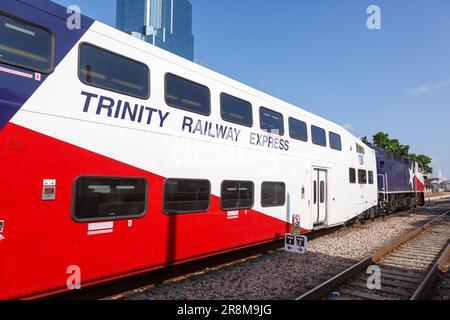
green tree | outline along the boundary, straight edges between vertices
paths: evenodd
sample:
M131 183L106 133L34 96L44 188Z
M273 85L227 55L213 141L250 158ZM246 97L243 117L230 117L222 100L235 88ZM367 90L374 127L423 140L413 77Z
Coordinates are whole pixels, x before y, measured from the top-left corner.
M366 144L369 144L370 143L367 137L368 136L363 136L365 137L361 138L361 141Z
M373 143L374 145L387 151L412 160L420 164L422 166L424 174L430 174L433 172L433 168L431 166L432 158L425 155L417 155L413 153L410 153L410 145L402 145L398 139L391 139L387 133L383 132L377 132L373 137ZM362 138L367 140L367 137Z
M386 150L389 151L388 148L390 148L390 141L389 136L387 133L381 132L379 132L374 135L373 136L373 141L374 145L378 147Z
M425 155L418 155L417 158L417 162L423 167L423 171L425 174L429 174L433 173L433 169L431 166L432 158Z

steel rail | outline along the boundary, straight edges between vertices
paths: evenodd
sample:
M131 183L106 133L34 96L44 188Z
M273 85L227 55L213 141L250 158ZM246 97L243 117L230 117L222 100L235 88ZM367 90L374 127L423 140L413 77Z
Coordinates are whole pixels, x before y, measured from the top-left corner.
M411 300L421 300L425 299L427 294L434 283L437 277L440 272L445 273L447 268L448 270L448 263L450 252L450 245L447 245L447 247L433 266L429 271L419 286L410 299Z
M399 237L378 251L373 255L361 261L318 286L294 300L317 300L324 296L338 286L344 283L351 278L366 269L373 263L375 263L393 251L421 234L436 223L441 221L450 213L450 209L443 214L426 223L426 224L407 234ZM443 265L445 264L443 256L438 261ZM448 267L448 253L450 253L448 246L447 249L447 257L446 262Z

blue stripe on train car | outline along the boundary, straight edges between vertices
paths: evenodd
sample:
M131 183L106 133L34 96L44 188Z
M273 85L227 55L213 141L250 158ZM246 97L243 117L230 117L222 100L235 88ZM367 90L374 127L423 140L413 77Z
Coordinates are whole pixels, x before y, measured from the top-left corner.
M22 19L50 29L54 33L55 39L55 68L59 64L95 21L85 16L81 16L81 29L69 30L66 25L66 21L68 16L66 7L60 5L46 0L0 0L0 11L9 15L18 17ZM47 75L41 75L40 80L36 80L34 72L24 69L0 63L0 67L4 69L0 73L0 130L5 126L46 79ZM26 77L26 75L32 75L32 77Z

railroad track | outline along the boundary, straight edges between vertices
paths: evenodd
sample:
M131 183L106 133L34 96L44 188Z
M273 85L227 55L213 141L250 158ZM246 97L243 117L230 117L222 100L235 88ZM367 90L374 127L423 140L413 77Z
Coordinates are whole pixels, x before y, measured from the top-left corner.
M357 263L341 273L299 297L297 300L315 300L319 299L330 300L416 300L426 298L428 290L432 287L438 274L448 262L450 231L450 220L448 216L450 210L410 233L397 239L380 250L370 257ZM446 289L449 289L447 283Z
M119 299L137 293L148 290L160 285L174 283L227 267L244 263L258 258L266 254L270 254L284 249L284 239L279 239L259 246L246 248L191 262L167 267L163 269L156 270L96 285L86 287L81 290L71 291L44 298L48 299L85 300L95 300L99 299L114 300ZM333 228L318 230L308 234L308 239L310 240L344 230L349 228L349 226L339 226ZM350 228L358 228L382 219L389 219L396 216L408 215L409 213L405 211L389 215L383 216L353 224Z

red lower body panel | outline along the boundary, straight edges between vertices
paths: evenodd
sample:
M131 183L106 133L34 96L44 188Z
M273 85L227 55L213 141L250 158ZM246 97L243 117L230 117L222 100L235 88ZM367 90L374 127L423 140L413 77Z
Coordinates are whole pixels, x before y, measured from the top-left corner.
M162 191L165 178L10 123L0 131L0 220L4 220L4 229L0 243L0 299L21 298L65 289L68 276L67 268L74 265L80 267L82 283L92 283L100 279L112 278L142 270L156 268L281 237L289 230L290 224L252 210L240 211L238 219L228 220L226 212L220 209L220 198L212 196L210 212L167 216L162 211ZM143 218L132 220L131 226L128 220L114 221L113 232L88 236L88 223L77 223L71 219L73 184L76 178L84 175L131 177L142 177L148 180L148 210ZM52 201L41 201L43 179L56 179L56 199Z

